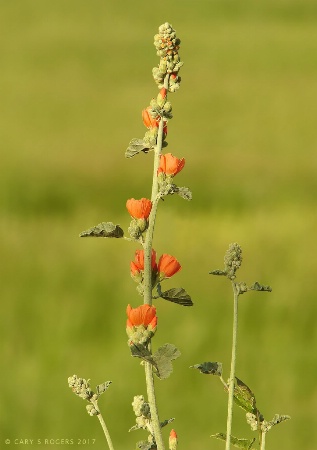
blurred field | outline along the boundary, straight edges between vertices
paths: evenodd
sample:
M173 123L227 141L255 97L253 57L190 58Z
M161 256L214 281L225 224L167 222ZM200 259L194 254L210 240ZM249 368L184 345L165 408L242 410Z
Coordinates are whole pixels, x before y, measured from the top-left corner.
M131 449L146 433L126 431L134 424L131 402L135 394L145 394L143 370L129 354L125 329L125 305L138 305L140 300L129 274L129 263L136 247L121 240L79 239L78 233L102 221L114 221L127 229L130 220L124 206L127 198L150 196L152 154L126 160L123 155L130 138L144 136L140 113L157 91L150 72L158 62L152 41L160 23L171 22L182 40L181 56L184 61L181 90L171 97L175 116L169 126L168 151L186 159L186 167L176 180L192 189L193 202L171 197L160 207L155 240L156 252L175 254L184 268L166 287L183 286L190 292L196 305L191 310L158 300L159 327L154 345L172 342L183 352L170 379L156 383L161 419L174 417L181 450L221 449L225 446L208 436L225 431L226 397L218 380L188 369L190 365L209 360L223 361L226 378L230 367L232 297L230 283L207 274L212 269L222 267L223 255L230 242L241 243L245 260L238 279L252 283L257 280L273 287L273 293L251 293L241 297L237 375L254 390L259 408L269 420L275 413L290 414L293 420L272 430L266 439L269 450L317 449L317 368L316 235L317 151L317 3L312 0L177 1L145 2L82 0L17 0L0 2L1 56L0 86L1 206L1 339L0 448L6 438L13 439L73 439L77 448L77 438L96 439L95 445L85 445L99 450L105 447L99 422L86 414L84 402L73 395L67 385L67 377L75 373L91 380L93 385L112 379L112 387L100 402L117 450ZM233 435L252 437L241 409L235 411ZM54 445L62 449L71 445ZM40 449L49 445L33 445Z

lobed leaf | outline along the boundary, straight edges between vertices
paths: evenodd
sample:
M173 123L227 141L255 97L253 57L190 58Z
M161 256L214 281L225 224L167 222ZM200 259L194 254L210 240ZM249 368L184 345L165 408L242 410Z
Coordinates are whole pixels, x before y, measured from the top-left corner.
M177 359L181 354L179 350L172 344L167 343L160 347L158 349L154 355L153 353L153 359L155 363L154 367L156 368L156 375L161 379L165 379L169 377L173 370L172 362L170 361Z
M137 344L133 343L130 347L132 357L137 357L151 364L157 369L157 365L151 353L148 349L147 347L142 344Z
M124 232L119 225L115 225L111 222L103 222L85 231L81 232L79 236L82 237L93 237L114 238L121 238L124 236Z
M180 287L181 288L172 288L168 290L163 292L159 292L160 297L164 299L183 306L193 306L193 303L190 296L189 295L184 289Z
M231 443L234 447L246 450L252 450L256 448L252 446L255 441L255 438L251 440L247 439L239 439L231 435L230 437L230 441ZM226 441L226 436L228 436L224 433L219 433L210 436L223 441Z
M125 153L125 157L127 158L131 158L133 157L142 151L146 152L147 151L150 149L150 146L143 141L143 139L133 138L130 142L128 147Z
M203 362L205 363L197 364L189 367L191 368L198 369L201 373L205 374L209 374L213 375L222 376L222 363L218 362Z

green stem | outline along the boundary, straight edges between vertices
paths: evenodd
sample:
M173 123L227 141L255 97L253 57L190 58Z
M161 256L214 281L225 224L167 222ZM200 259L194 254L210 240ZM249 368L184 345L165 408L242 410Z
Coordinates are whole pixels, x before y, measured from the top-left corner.
M151 212L149 217L149 221L144 246L144 303L151 305L152 303L152 277L151 258L153 238L158 203L160 198L158 191L158 180L157 173L159 166L160 162L160 158L162 150L163 136L163 119L160 120L157 139L157 144L154 150L154 160L152 188L152 192L151 196L152 206Z
M145 361L145 373L147 390L148 400L150 406L151 416L151 423L152 423L155 440L157 446L157 450L165 450L162 434L161 428L156 401L153 373L152 365Z
M227 422L226 445L225 449L230 450L231 441L230 443L232 424L233 407L234 395L234 386L235 376L236 358L237 340L238 318L238 302L239 292L236 284L232 280L232 284L234 295L234 302L233 325L232 352L230 373L229 384L228 405Z
M161 118L158 130L157 143L154 149L154 153L153 176L151 197L152 205L151 213L149 217L149 222L144 244L144 304L152 305L152 273L151 260L153 237L158 204L160 199L157 173L160 163L160 159L163 143L163 135L164 121L162 116ZM153 368L151 364L145 361L145 372L148 400L151 413L151 420L153 428L154 436L158 450L165 450L162 434L156 401L153 374ZM169 75L165 76L164 85L167 89ZM151 347L151 343L149 343L149 350Z
M100 423L106 438L109 449L110 450L114 450L114 449L110 435L110 434L107 427L105 422L100 412L97 401L95 401L91 400L91 402L94 406L98 413L97 417L98 417Z
M261 449L259 450L265 450L265 446L266 432L261 432Z

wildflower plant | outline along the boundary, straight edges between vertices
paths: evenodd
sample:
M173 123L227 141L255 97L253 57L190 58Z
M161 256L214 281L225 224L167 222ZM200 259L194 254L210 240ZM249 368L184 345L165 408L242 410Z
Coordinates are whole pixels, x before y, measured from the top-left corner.
M164 150L167 146L168 122L173 118L172 107L169 96L180 88L181 79L179 72L183 64L179 56L180 40L171 24L165 22L154 37L154 43L160 63L151 71L159 92L142 111L142 120L146 130L143 138L132 138L125 153L126 159L142 155L152 156L153 172L151 198L127 199L126 208L131 218L126 234L120 226L111 222L103 222L81 233L80 237L122 238L137 245L130 263L130 276L137 286L136 299L142 296L142 301L136 300L135 305L128 304L126 311L126 330L128 338L128 347L132 356L140 359L144 367L147 398L142 394L134 396L132 407L136 417L135 425L128 431L142 429L147 432L147 439L138 442L136 448L144 450L166 450L164 440L168 442L168 450L177 450L178 438L174 428L170 431L168 439L163 437L163 428L175 419L160 420L155 393L155 378L163 380L169 377L173 370L172 361L180 356L179 350L172 344L167 343L156 349L154 338L159 328L158 311L152 302L160 298L181 306L189 307L193 305L191 297L183 287L179 287L163 290L164 281L176 275L181 269L181 264L174 255L163 253L159 256L153 246L155 225L158 209L165 197L175 194L186 200L192 200L191 191L186 187L179 187L174 180L185 167L185 159ZM249 290L270 291L270 287L255 283L249 287L244 283L236 283L236 273L242 262L241 249L239 245L233 243L225 254L225 270L217 270L210 273L226 276L231 282L234 294L234 321L231 371L229 381L225 382L222 377L222 364L218 362L207 362L191 366L203 373L218 376L228 393L228 410L227 433L219 434L213 436L226 441L226 450L232 445L243 449L253 449L255 440L239 439L231 435L233 401L247 412L247 420L252 429L259 432L261 449L264 449L266 432L274 425L287 419L288 416L276 416L268 423L256 407L255 398L249 387L235 376L238 309L238 297ZM98 417L104 432L110 450L114 449L109 433L98 406L98 399L110 386L110 380L98 386L93 393L89 381L74 375L67 380L74 393L88 402L87 412Z

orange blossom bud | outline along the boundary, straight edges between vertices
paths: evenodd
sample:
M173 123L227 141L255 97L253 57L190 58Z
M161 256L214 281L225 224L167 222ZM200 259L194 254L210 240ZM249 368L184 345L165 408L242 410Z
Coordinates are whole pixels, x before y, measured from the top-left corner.
M158 121L152 117L149 111L151 110L151 107L147 107L146 109L142 110L142 117L144 125L148 128L157 128L159 125Z
M128 211L133 218L138 219L146 219L149 217L151 210L152 206L152 202L150 200L145 198L141 198L140 200L136 200L134 198L127 200L126 205Z
M155 329L157 324L156 308L147 304L144 304L136 308L132 308L129 304L126 311L128 317L127 322L127 328L137 327L138 326L143 325L145 328L149 326L153 329Z
M131 274L134 275L138 272L144 270L144 250L136 250L135 253L135 259L130 264ZM151 265L152 269L156 269L156 254L155 250L152 249L151 258Z
M185 159L183 158L179 159L171 154L172 153L168 153L160 156L160 165L158 171L158 173L164 172L166 175L170 175L174 176L182 170L185 164Z
M168 278L172 276L176 273L181 269L181 265L180 264L175 257L167 254L163 254L160 258L159 262L158 263L158 271L164 278Z
M169 450L176 450L177 446L177 434L174 429L172 429L169 436Z

